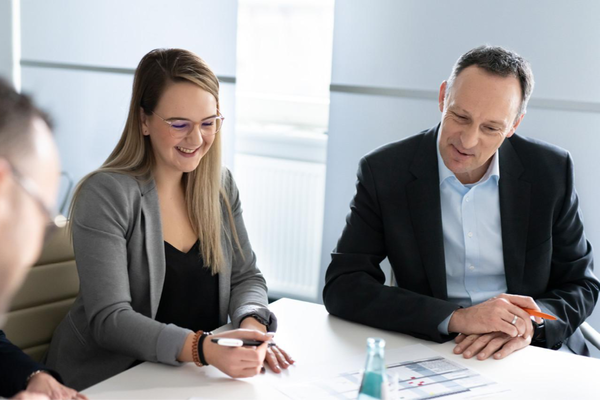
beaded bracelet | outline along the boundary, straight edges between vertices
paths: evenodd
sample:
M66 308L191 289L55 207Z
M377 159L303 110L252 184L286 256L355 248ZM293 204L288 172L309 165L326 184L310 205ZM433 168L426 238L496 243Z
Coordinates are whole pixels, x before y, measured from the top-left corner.
M204 366L202 365L199 358L198 345L199 339L203 332L204 331L201 330L197 331L193 339L192 351L192 355L193 361L194 362L196 366L200 367Z
M200 330L196 332L196 333L193 339L192 351L192 355L193 361L196 366L200 367L209 365L204 356L203 347L203 342L206 337L213 334L210 332L204 332Z

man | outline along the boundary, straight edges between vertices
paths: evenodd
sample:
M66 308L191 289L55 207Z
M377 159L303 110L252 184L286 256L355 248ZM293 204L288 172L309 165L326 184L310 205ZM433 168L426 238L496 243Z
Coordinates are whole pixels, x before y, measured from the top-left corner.
M0 328L11 299L27 274L28 269L39 257L43 243L46 225L54 220L51 211L55 204L60 174L58 152L51 135L49 124L43 113L36 109L28 98L15 92L10 86L0 80ZM17 395L18 399L41 399L50 397L56 399L86 398L71 389L65 387L57 381L58 375L32 360L8 340L0 330L0 397Z
M361 323L440 342L456 337L455 353L470 357L500 359L530 344L555 349L565 347L578 354L589 354L579 327L591 313L598 297L599 282L593 274L592 249L585 237L573 180L573 163L567 151L542 142L513 135L524 117L534 81L529 64L518 55L503 48L484 46L468 51L457 62L448 81L442 83L439 93L440 124L415 136L379 148L363 158L359 165L357 188L345 228L334 252L326 276L324 303L330 313ZM386 257L390 260L398 287L384 286L385 277L378 264ZM558 317L556 321L533 319L523 308L540 310Z

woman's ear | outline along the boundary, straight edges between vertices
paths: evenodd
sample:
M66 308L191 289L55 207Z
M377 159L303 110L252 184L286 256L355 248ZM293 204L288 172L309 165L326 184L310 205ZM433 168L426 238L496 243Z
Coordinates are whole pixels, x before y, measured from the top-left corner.
M142 130L142 132L144 136L148 136L149 134L148 121L148 117L145 112L143 108L140 107L140 122Z

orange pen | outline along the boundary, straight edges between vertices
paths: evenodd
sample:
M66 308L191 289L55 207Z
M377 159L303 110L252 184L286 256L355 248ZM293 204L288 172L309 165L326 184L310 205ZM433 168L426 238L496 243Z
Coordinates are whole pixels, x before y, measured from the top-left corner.
M555 320L557 319L555 316L532 309L525 308L521 308L525 311L530 315L533 316L538 317L549 320Z

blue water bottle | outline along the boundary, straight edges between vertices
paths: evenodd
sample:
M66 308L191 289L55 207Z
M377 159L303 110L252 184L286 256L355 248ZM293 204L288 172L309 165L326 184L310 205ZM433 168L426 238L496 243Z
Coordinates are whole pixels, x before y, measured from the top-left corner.
M367 338L367 359L364 373L359 391L358 400L387 399L387 389L388 383L385 368L384 356L385 340L378 338Z

